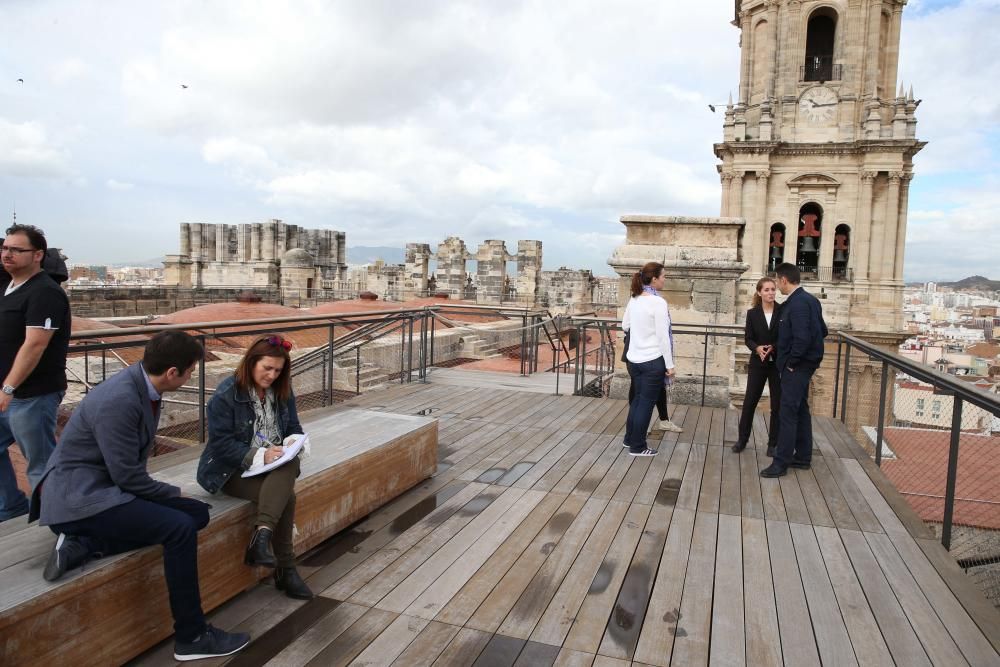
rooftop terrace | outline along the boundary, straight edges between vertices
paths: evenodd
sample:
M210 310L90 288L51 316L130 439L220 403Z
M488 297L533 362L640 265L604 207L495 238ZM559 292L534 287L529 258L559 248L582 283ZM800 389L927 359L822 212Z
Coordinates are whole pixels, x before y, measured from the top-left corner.
M268 585L259 585L214 611L212 623L253 633L254 643L224 664L233 665L698 665L1000 665L1000 617L839 421L815 417L816 454L812 468L777 480L757 476L765 465L766 419L758 415L752 445L738 456L727 449L736 434L737 412L718 408L677 405L672 417L685 431L661 436L659 457L637 460L622 453L621 440L627 406L623 401L434 383L393 386L323 410L336 411L358 406L404 414L425 413L440 419L440 468L435 476L301 558L300 569L319 596L310 602L291 601ZM168 641L134 660L135 665L173 664Z

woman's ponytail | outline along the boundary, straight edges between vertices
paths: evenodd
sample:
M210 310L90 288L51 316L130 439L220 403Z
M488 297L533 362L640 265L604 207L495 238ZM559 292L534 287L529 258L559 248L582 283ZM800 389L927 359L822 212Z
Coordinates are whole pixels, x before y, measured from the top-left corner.
M633 274L631 285L631 296L635 297L642 293L642 288L641 275L640 271Z
M643 287L650 284L652 280L659 277L664 268L663 265L657 262L648 262L643 266L641 270L633 275L631 283L631 297L637 297L642 293Z

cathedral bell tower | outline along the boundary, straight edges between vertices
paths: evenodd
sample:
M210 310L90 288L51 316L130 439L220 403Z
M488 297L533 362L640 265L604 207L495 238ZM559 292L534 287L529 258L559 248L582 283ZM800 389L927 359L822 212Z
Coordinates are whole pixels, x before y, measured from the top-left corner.
M750 269L740 278L740 304L748 306L757 280L782 262L793 262L802 270L805 287L824 300L824 310L831 327L874 332L893 332L902 330L903 267L909 185L913 171L912 157L926 144L917 140L915 112L920 101L896 82L903 0L736 0L735 24L741 31L741 61L737 102L730 99L725 112L723 142L714 145L722 183L721 215L746 219L741 252Z

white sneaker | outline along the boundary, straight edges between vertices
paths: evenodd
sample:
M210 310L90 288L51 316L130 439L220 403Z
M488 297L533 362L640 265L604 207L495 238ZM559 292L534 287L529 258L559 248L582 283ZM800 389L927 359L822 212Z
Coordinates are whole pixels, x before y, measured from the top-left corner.
M669 420L660 420L658 423L658 429L660 430L672 432L683 432L683 428L675 424Z

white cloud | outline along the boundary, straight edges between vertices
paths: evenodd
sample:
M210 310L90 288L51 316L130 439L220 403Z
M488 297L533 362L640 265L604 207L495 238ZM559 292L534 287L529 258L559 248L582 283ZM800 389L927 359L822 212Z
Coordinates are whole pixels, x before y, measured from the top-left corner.
M65 179L74 176L70 166L70 156L67 150L52 141L44 125L40 122L32 121L17 123L0 117L0 174L9 176L46 179L55 178Z
M132 190L134 188L134 184L126 182L119 181L114 179L108 179L106 182L106 186L111 190L120 192Z

